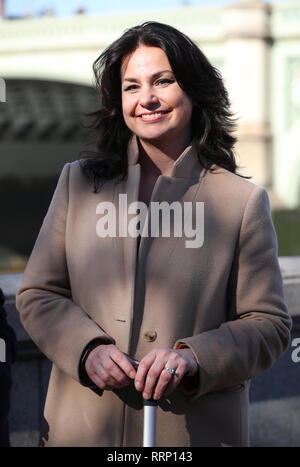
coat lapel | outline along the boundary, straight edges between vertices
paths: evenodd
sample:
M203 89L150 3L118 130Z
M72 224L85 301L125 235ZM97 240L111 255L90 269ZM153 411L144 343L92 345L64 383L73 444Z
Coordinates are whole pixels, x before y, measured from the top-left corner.
M120 264L124 269L119 276L123 278L123 285L126 292L128 306L124 306L120 313L120 318L132 323L133 317L136 275L146 267L148 257L153 242L157 240L164 241L166 246L163 257L155 259L163 264L165 260L174 249L177 238L173 236L162 240L151 237L151 213L149 208L140 243L139 250L137 254L137 238L128 234L128 226L132 216L128 215L128 208L131 203L138 201L141 173L141 167L138 162L139 154L137 139L133 137L129 142L128 151L128 174L127 179L117 184L114 191L114 199L117 215L117 224L116 253L121 260ZM153 202L160 202L165 201L170 204L175 201L193 201L198 190L200 173L202 168L198 160L193 143L184 151L174 164L171 176L159 176L154 187L149 205ZM144 236L147 231L149 236Z
M155 184L149 204L150 208L152 202L160 203L163 202L171 203L176 202L193 201L199 186L199 181L202 170L202 167L198 159L195 144L191 143L174 163L171 176L160 175ZM138 261L141 262L144 256L148 254L152 243L155 238L151 237L151 209L148 209L148 213L139 247L138 257ZM128 163L130 169L136 165L140 168L138 163L139 153L137 140L134 135L129 144L128 155ZM168 251L173 250L177 238L172 236L168 238L167 247ZM139 192L139 183L137 189L137 197Z

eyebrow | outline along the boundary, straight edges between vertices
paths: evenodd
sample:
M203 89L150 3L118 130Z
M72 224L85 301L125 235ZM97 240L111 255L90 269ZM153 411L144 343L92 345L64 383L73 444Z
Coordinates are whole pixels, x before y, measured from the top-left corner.
M156 79L157 78L163 74L169 72L170 74L171 72L173 76L174 74L172 70L162 70L157 72L152 75L151 76L152 79ZM125 81L134 82L138 82L139 80L135 78L131 77L126 77L122 80Z

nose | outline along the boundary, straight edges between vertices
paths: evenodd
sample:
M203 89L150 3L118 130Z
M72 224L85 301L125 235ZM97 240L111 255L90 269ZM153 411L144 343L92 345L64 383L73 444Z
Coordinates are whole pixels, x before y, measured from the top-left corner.
M139 102L142 107L149 108L155 108L159 105L159 101L158 97L155 92L155 91L152 86L143 86L141 89Z

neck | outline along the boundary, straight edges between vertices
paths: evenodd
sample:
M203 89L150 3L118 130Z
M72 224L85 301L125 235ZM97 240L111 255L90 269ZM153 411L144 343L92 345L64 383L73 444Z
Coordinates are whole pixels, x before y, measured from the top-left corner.
M156 144L138 138L139 152L139 162L144 173L155 176L163 175L170 176L171 174L174 163L186 148L190 142L190 138L186 138L180 142L164 144Z

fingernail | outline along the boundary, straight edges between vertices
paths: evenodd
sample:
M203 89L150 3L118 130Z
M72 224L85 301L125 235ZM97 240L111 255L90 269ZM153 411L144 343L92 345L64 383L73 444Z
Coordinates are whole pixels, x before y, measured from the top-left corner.
M136 385L137 390L140 390L142 386L140 382L136 382L135 387Z
M131 371L129 375L131 379L134 379L135 377L135 372Z
M149 399L150 397L151 396L147 393L143 393L143 398L145 399Z
M154 400L158 400L159 398L160 397L156 394L155 393L153 398Z

